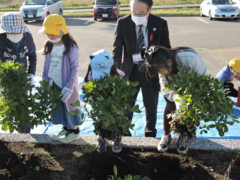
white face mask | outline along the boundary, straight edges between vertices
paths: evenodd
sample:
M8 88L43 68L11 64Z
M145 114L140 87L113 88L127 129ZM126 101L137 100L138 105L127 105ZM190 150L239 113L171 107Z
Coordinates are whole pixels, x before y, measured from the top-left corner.
M147 15L146 15L143 17L136 16L132 14L131 17L133 22L138 26L138 25L142 25L146 24L147 20Z
M51 43L55 44L61 41L62 40L62 36L58 38L53 40L49 39L48 39Z
M23 38L23 34L7 34L7 39L8 39L12 42L16 44L19 42L21 42L19 41Z

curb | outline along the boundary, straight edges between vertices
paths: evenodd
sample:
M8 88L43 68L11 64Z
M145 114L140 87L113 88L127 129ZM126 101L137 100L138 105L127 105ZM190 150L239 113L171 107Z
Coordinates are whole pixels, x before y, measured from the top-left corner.
M221 151L240 151L240 139L195 139L195 140L189 143L189 149L196 150L200 150ZM7 142L11 142L15 143L26 142L44 144L61 144L60 142L51 140L51 135L47 134L5 134L1 133L0 136L0 141ZM122 142L123 147L127 148L138 149L156 149L157 145L159 141L159 138L133 137L123 137ZM82 146L91 144L95 145L97 144L96 137L97 136L81 136L81 139L80 139L68 144L78 145L82 145ZM168 148L172 149L176 149L176 143L175 143Z

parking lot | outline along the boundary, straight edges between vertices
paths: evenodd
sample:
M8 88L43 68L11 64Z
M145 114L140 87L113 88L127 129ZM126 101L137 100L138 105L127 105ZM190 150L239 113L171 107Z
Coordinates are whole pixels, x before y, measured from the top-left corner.
M163 17L168 23L170 35L170 39L172 47L181 46L188 46L196 49L203 58L208 68L208 73L215 75L230 59L235 57L240 58L240 41L239 43L240 36L239 32L240 26L240 21L224 20L211 21L206 17ZM96 22L91 18L67 18L66 21L72 35L78 44L80 52L80 69L79 76L84 76L86 72L89 61L89 55L94 52L100 49L107 49L111 54L114 37L114 33L116 21L105 20L103 21L100 20ZM38 31L41 27L42 23L36 22L29 22L28 26L32 31L33 36L38 54L37 76L41 75L42 73L44 61L44 56L42 55L43 45L47 37L43 34L39 34Z

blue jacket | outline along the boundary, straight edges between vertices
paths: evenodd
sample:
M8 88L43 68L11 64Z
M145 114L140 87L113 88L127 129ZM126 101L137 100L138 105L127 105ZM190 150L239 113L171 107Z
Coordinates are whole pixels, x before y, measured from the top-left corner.
M28 74L34 74L35 76L37 60L36 57L36 50L35 45L33 41L32 35L29 33L27 32L23 34L23 37L20 42L16 44L12 43L8 38L7 40L6 34L0 34L0 59L2 62L11 61L18 62L24 64L27 69L28 69ZM27 63L27 56L28 58L29 63ZM28 68L27 68L27 64L29 64Z
M223 81L225 83L231 82L232 80L232 76L231 72L228 67L229 66L226 66L220 70L215 77L216 78L220 80L218 81Z

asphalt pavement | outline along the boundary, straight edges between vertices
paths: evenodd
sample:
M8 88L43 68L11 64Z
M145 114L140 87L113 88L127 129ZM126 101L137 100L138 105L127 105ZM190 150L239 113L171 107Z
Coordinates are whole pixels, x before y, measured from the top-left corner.
M170 38L172 47L183 46L188 46L196 49L198 53L202 56L208 68L208 73L215 75L231 58L240 58L240 45L239 41L240 37L239 33L240 25L240 21L227 20L211 21L206 17L162 17L168 22ZM86 72L89 61L89 55L100 49L105 49L111 53L114 39L114 32L117 21L105 20L94 21L93 18L67 18L66 21L72 35L74 37L78 44L80 52L80 69L79 76L84 76ZM38 32L41 27L42 23L36 22L29 22L27 26L31 29L38 53L37 75L41 75L43 69L44 57L41 53L44 43L47 38L45 34L39 34Z

